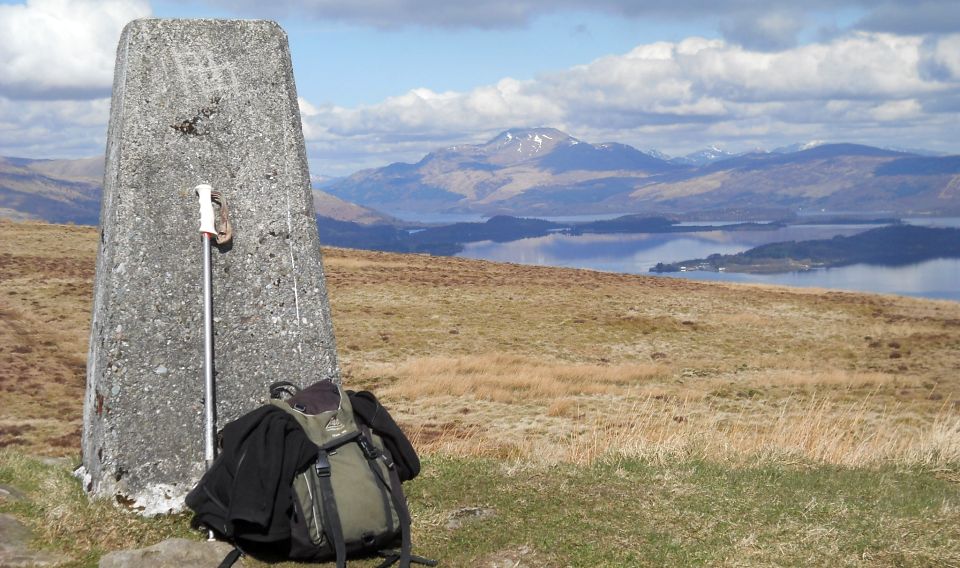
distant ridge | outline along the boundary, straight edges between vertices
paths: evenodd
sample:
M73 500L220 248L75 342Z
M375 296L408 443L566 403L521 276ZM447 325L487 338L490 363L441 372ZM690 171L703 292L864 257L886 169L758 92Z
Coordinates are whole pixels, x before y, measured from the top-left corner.
M38 160L0 157L0 216L20 220L33 219L61 223L95 224L99 221L103 158L88 158L76 160Z
M485 143L457 145L431 152L415 164L395 163L382 168L361 171L330 184L326 190L341 198L385 211L478 213L530 216L642 212L664 214L728 209L765 211L780 210L874 211L901 214L960 214L960 170L957 156L934 157L849 143L830 144L814 141L774 150L732 154L715 147L680 158L670 158L656 151L642 152L630 146L613 142L595 144L579 140L555 128L508 129Z
M104 161L103 156L79 159L39 160L11 157L0 157L0 218L16 220L39 220L57 223L73 223L85 225L97 225L99 220ZM319 190L314 189L314 202L318 215L363 224L389 224L400 223L397 219L365 207L348 202Z
M483 144L458 144L430 152L416 163L393 163L381 168L364 170L342 179L315 179L314 198L318 216L365 224L406 225L394 216L446 213L528 216L641 213L647 215L682 215L703 220L713 212L735 212L736 219L772 219L769 212L854 211L886 215L960 215L960 156L936 156L848 143L831 144L813 141L767 151L761 150L735 155L714 147L678 159L653 150L645 152L618 142L589 143L552 127L507 129ZM76 160L38 160L0 157L0 217L91 224L98 223L103 159L99 157ZM698 155L699 165L681 162L693 160Z
M731 153L714 146L682 156L670 159L670 163L697 166L701 166L736 157L742 154Z

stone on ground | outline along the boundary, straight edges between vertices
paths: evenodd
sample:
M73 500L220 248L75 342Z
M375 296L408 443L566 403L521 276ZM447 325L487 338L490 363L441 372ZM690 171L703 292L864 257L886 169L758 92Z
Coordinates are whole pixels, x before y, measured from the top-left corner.
M112 552L102 557L99 564L99 568L139 568L143 567L158 568L208 568L218 566L227 554L234 548L230 545L219 541L214 542L198 541L179 538L171 539L143 549ZM233 565L239 568L243 566L242 560Z

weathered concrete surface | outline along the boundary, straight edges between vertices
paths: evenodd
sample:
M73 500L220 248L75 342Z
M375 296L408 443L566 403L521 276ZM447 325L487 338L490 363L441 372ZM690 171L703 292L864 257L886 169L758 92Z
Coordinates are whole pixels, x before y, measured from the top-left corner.
M285 33L275 23L263 21L171 20L148 19L131 22L123 32L118 51L109 128L84 415L83 460L87 490L95 496L114 498L150 514L183 508L182 499L203 471L202 253L195 185L206 182L224 193L229 205L234 231L233 247L212 253L218 428L262 403L269 383L284 379L305 383L339 376L294 82Z
M143 567L160 568L207 568L219 565L226 555L234 548L225 542L217 542L195 541L179 538L170 539L143 549L113 552L102 557L99 563L98 568L139 568ZM233 565L239 568L245 564L242 559Z

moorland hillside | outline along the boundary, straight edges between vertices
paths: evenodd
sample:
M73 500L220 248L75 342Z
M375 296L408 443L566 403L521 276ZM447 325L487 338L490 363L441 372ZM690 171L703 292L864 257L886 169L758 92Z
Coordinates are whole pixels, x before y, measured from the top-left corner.
M815 565L829 566L946 565L960 561L960 316L959 303L844 292L695 282L669 278L493 263L463 259L326 248L323 253L339 355L348 387L375 391L407 430L425 459L425 474L409 486L419 550L452 566ZM0 222L0 484L18 487L25 500L14 504L0 498L0 512L13 514L38 531L38 546L59 549L78 565L92 565L103 552L189 532L186 517L145 522L108 504L87 504L68 469L78 455L97 230L90 227Z

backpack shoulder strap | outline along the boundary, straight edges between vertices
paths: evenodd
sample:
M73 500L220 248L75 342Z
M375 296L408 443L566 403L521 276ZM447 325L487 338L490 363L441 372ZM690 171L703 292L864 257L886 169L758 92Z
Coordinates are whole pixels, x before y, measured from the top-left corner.
M238 559L242 556L242 551L236 547L227 554L217 568L229 568L233 566Z
M401 533L401 551L399 556L388 556L389 563L381 564L378 568L390 565L399 560L401 568L409 568L411 560L412 549L411 538L411 518L395 463L390 454L389 450L381 451L372 444L370 428L365 424L361 424L361 436L358 441L375 478L387 488L398 516ZM382 460L388 471L389 481L384 480L379 469L374 463L378 458Z
M334 546L336 557L336 568L346 568L346 546L336 502L334 496L331 478L331 467L327 450L320 447L316 464L317 477L319 481L322 506L325 523L328 529L328 537Z
M365 424L360 425L361 435L358 442L373 476L389 493L400 524L400 530L401 546L399 555L387 556L393 560L385 564L381 564L378 568L391 565L399 559L401 568L409 568L412 545L410 535L410 511L407 507L407 500L404 495L397 469L389 450L382 451L371 443L370 428ZM389 480L384 479L380 469L376 464L377 460L382 460L387 469Z
M400 568L410 568L410 563L412 550L411 535L411 518L403 492L397 470L388 452L384 457L387 463L390 478L391 492L398 515L401 527L401 535L402 539L401 544Z

